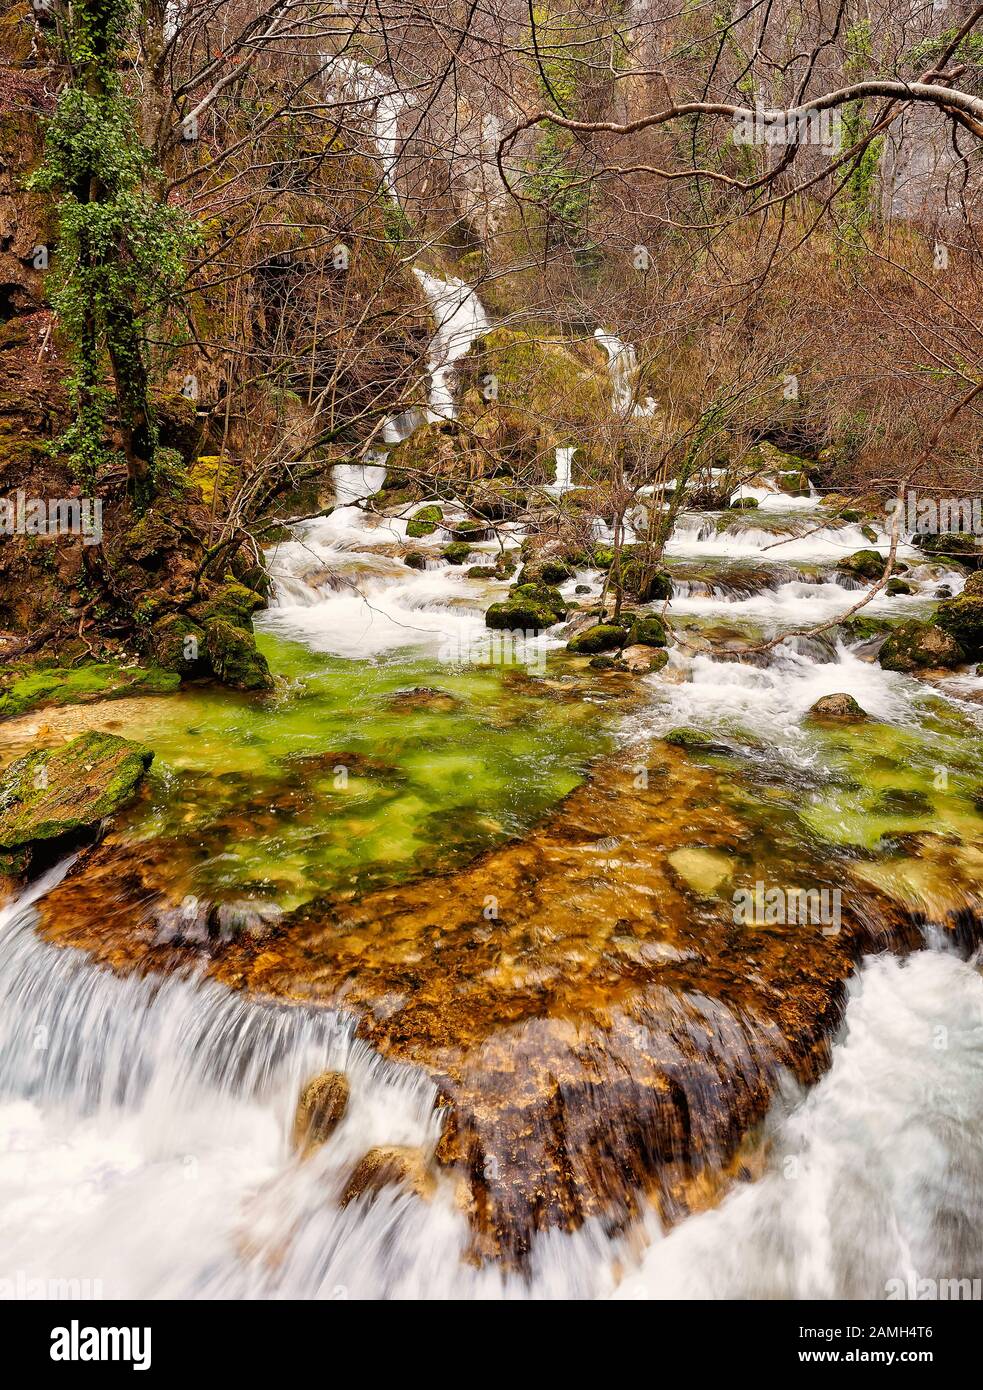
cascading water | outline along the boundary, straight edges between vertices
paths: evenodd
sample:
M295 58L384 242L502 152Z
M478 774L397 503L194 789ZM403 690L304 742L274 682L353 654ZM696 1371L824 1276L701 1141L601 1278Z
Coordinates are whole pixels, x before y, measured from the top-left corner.
M455 418L453 366L469 352L475 339L488 330L488 320L475 292L463 281L456 279L442 280L416 267L415 272L430 303L436 324L436 331L431 342L429 368L431 378L428 418L431 422Z
M635 379L638 371L637 356L633 347L614 335L597 328L594 337L607 353L612 385L612 409L615 415L623 417L629 415L641 418L653 415L657 407L653 397L646 397L644 402L634 402Z
M429 1199L395 1189L340 1205L352 1165L375 1145L410 1145L431 1156L441 1133L436 1086L422 1071L384 1061L354 1037L353 1020L332 1010L258 1003L194 975L116 977L77 952L49 945L36 934L35 905L71 866L63 863L0 914L0 1288L72 1286L79 1295L97 1297L886 1297L895 1281L983 1277L983 1236L978 1218L983 1172L978 1136L983 1117L983 983L976 959L962 961L934 933L911 958L869 957L856 972L829 1073L809 1093L780 1096L766 1125L762 1177L738 1185L716 1209L688 1218L666 1235L646 1204L636 1229L620 1238L589 1221L575 1234L538 1235L525 1276L471 1263L468 1227L452 1175L441 1174ZM297 529L273 559L277 601L262 623L318 652L368 661L408 649L464 651L484 629L484 610L507 583L436 563L445 527L412 542L434 568L406 566L406 519L370 518L354 504L375 493L386 477L383 455L335 469L338 510ZM918 734L932 700L948 699L950 709L979 689L979 678L962 674L939 694L831 640L823 649L782 646L753 666L706 651L674 649L664 677L651 677L649 704L626 720L626 736L660 735L678 724L747 737L750 753L795 794L832 771L830 748L804 728L806 713L821 694L852 693L882 731ZM781 568L777 586L679 582L673 616L746 624L772 634L844 612L857 593L833 581L830 567L858 548L887 552L887 540L803 516L817 501L746 487L764 513L789 513L787 530L777 533L749 518L720 530L715 516L680 517L667 555L714 572L733 564ZM488 324L470 287L416 271L435 314L428 419L454 418L453 368ZM309 1076L343 1070L352 1089L349 1110L328 1144L303 1163L290 1151L295 1098ZM394 196L402 96L372 69L340 58L332 68L354 104L370 105L385 187ZM615 413L651 414L655 403L633 404L636 355L620 338L596 331L609 359ZM871 612L918 613L929 591L917 580L915 594L876 601ZM395 445L420 422L412 413L387 421L381 443ZM571 487L572 446L556 449L555 493ZM825 571L789 579L797 564Z

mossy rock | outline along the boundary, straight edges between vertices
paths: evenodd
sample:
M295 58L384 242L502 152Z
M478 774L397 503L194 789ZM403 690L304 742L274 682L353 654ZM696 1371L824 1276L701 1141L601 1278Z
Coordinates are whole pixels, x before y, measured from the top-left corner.
M442 548L440 554L452 565L459 566L465 563L474 548L472 543L464 541L450 543Z
M741 498L731 502L731 510L755 510L759 508L759 499L747 497L749 498Z
M515 585L510 592L510 599L519 600L531 600L553 612L558 620L564 619L569 611L569 605L557 589L547 584L533 583Z
M965 592L940 604L935 615L935 624L958 643L967 660L975 661L983 658L983 593Z
M466 577L470 579L483 580L494 580L499 578L498 571L492 566L487 566L477 565L469 568L466 572Z
M977 545L975 538L970 534L962 532L943 532L945 533L920 534L913 536L913 544L922 550L924 554L975 570L983 568L983 551Z
M404 556L404 563L409 567L416 570L425 570L427 565L427 560L425 555L420 552L410 552Z
M491 521L517 520L527 505L528 497L526 490L507 479L485 479L469 484L464 493L464 499L471 510L479 516Z
M90 663L76 668L44 668L10 673L0 696L0 719L13 717L44 706L59 706L137 694L161 694L170 692L180 685L180 677L177 673L155 667L124 667L111 663Z
M430 505L422 508L407 522L407 538L418 539L435 533L442 524L443 520L443 515L441 507L437 505Z
M808 711L807 717L819 721L857 722L868 720L868 715L854 698L844 691L820 697Z
M873 581L882 578L886 565L886 560L878 552L871 550L860 550L838 562L837 569L855 576Z
M890 629L890 625L886 619L863 616L855 616L845 619L838 625L848 639L852 641L872 641Z
M716 740L703 731L684 726L672 730L664 736L664 741L671 746L680 748L689 752L722 755L732 755L733 748Z
M781 471L776 476L777 485L782 492L788 495L801 497L810 495L808 475L802 471Z
M612 650L619 650L628 644L628 631L623 627L602 623L588 628L572 637L567 644L568 651L578 654L594 654Z
M204 628L185 614L177 613L168 615L156 622L151 629L150 641L155 660L162 669L186 677L207 674L206 641Z
M934 623L911 620L900 625L891 632L881 649L878 658L883 669L900 672L910 672L920 669L953 669L966 659L960 644L946 631Z
M91 731L55 750L34 750L12 764L0 781L0 849L6 853L26 850L43 841L68 840L82 835L131 800L137 787L153 760L153 751L143 745L109 734Z
M629 640L629 645L640 645L660 648L667 646L667 636L665 626L659 618L652 616L643 616L635 621L630 629Z
M546 558L541 560L532 559L523 565L518 577L518 584L536 583L555 585L575 577L576 569L570 562L554 558Z
M971 574L966 580L962 596L973 595L978 595L983 596L983 570L978 570Z
M531 598L512 598L507 601L496 603L490 606L485 615L486 626L490 629L514 631L529 631L538 632L556 624L560 620L551 608L537 602Z
M887 596L911 595L913 592L913 588L907 581L897 578L892 577L886 585L885 592Z
M262 595L231 578L204 601L190 608L189 613L193 620L203 625L213 620L221 620L251 631L253 613L266 607L266 601Z
M642 562L632 560L622 569L622 583L624 591L643 603L668 600L672 597L672 580L666 571L648 571Z
M482 522L475 520L462 520L447 524L453 541L468 541L476 543L487 538L489 534L489 528Z
M232 688L247 691L272 689L273 683L265 657L257 650L252 632L219 617L205 624L205 642L211 668L218 680Z

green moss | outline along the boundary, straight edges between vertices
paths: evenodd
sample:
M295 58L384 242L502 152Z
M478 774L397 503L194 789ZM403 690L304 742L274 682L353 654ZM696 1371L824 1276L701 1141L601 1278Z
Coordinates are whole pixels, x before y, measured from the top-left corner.
M155 667L126 667L113 663L94 663L74 668L48 668L7 674L0 700L0 718L10 718L43 706L75 704L96 699L114 698L138 694L162 694L177 688L181 679L173 672Z
M443 516L441 507L437 505L429 505L418 510L407 524L407 538L418 539L435 533L442 522Z
M239 690L267 690L272 688L273 682L265 659L257 649L252 633L222 618L207 621L204 628L206 648L212 671L222 683Z
M634 622L630 630L628 645L642 645L661 648L666 646L667 638L665 627L659 619L653 616L644 616Z
M939 605L935 620L938 627L958 643L967 660L977 661L983 658L983 595L974 592L964 593Z
M860 550L838 562L837 569L871 581L881 578L886 566L886 561L876 550Z
M626 629L619 626L601 623L589 628L571 638L567 645L569 651L578 654L593 654L623 648L628 642L628 633Z
M465 563L474 548L472 543L465 541L459 541L450 543L441 548L441 555L451 564L457 566Z
M883 669L901 672L910 672L918 669L951 668L960 665L966 658L958 642L947 632L933 623L911 620L900 625L891 632L881 649L878 658Z
M516 597L490 606L485 615L485 622L488 629L514 631L527 631L538 632L556 624L561 619L551 608L531 597Z
M886 585L885 592L887 596L910 595L913 593L912 586L904 580L897 578L891 578Z
M152 749L109 734L89 732L56 750L34 750L11 765L0 781L0 850L13 851L35 843L80 833L110 815L130 800L154 756Z
M681 748L689 752L724 755L729 755L734 751L727 745L721 743L702 731L694 728L683 726L670 731L664 737L664 741L672 746Z

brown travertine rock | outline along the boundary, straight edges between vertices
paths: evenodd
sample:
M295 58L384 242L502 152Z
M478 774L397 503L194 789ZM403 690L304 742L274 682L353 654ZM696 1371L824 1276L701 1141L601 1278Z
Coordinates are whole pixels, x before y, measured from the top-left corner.
M294 1121L293 1137L294 1146L304 1157L313 1152L329 1139L346 1112L350 1093L348 1081L344 1074L339 1072L325 1072L314 1077L305 1086L299 1099Z
M367 1152L353 1170L346 1184L340 1204L346 1206L355 1199L370 1193L376 1193L387 1186L401 1186L422 1198L430 1199L435 1187L435 1178L428 1168L425 1156L420 1149L407 1146L380 1146Z

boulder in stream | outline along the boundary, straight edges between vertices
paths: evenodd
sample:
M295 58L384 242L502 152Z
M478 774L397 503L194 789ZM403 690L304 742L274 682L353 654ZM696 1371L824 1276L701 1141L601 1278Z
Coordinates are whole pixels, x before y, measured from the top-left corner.
M859 722L867 719L868 715L859 704L854 697L844 692L825 695L815 702L808 712L808 717L817 720L834 720L840 722Z
M881 648L878 658L883 669L906 673L921 669L953 669L966 659L960 645L950 633L934 623L912 620L901 624L892 631Z
M628 631L622 627L604 623L600 623L590 627L571 638L567 645L569 651L578 654L591 654L623 648L628 644Z
M313 1077L305 1086L299 1099L294 1119L293 1136L294 1148L305 1157L313 1152L328 1140L346 1113L350 1092L349 1084L343 1072L329 1071Z
M976 589L970 590L968 584L963 593L940 604L935 617L935 625L958 644L967 660L978 660L983 658L983 594Z
M841 560L837 565L837 569L863 579L874 581L882 577L886 566L886 560L875 550L866 549L857 551Z
M114 735L92 731L55 750L33 750L12 764L0 781L0 873L15 876L26 873L40 845L45 843L57 853L83 841L101 821L129 802L155 755L149 748Z
M346 1206L358 1197L377 1193L387 1186L402 1187L422 1198L430 1198L435 1187L435 1179L420 1148L393 1145L376 1147L367 1152L353 1170L346 1184L340 1204Z

